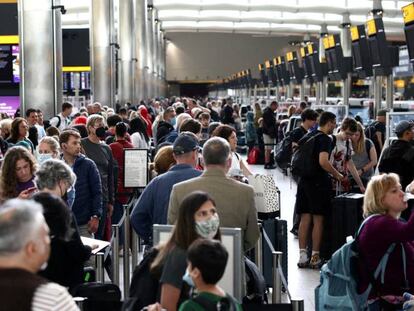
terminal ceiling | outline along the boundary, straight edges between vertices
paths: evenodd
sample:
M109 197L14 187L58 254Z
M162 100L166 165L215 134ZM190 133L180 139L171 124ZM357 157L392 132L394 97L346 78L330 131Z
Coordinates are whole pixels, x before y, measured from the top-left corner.
M326 24L329 33L339 33L341 23L349 21L354 25L364 24L371 17L370 12L373 8L373 0L237 0L150 0L149 3L153 5L157 11L157 17L161 24L161 28L166 32L211 32L240 33L265 36L318 35L321 29L321 25ZM383 18L387 35L396 38L403 38L403 21L401 7L411 3L408 1L382 0ZM89 26L89 1L79 0L61 0L67 10L62 20L64 28L83 28Z

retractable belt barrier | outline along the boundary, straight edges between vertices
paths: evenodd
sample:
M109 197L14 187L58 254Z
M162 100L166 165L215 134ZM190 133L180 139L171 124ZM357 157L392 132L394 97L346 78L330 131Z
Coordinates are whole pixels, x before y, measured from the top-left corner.
M304 300L299 298L292 298L292 297L288 288L288 285L282 269L282 257L283 253L275 250L273 245L269 237L261 225L259 223L259 227L262 234L260 236L256 246L256 263L258 267L260 272L263 273L263 258L262 239L264 238L268 246L272 253L273 260L272 261L273 280L272 303L276 304L281 303L282 291L282 283L284 287L288 296L289 300L292 305L293 311L304 311Z

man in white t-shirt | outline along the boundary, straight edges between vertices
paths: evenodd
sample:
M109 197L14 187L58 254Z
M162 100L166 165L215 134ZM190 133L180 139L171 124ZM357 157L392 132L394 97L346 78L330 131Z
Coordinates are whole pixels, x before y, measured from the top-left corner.
M63 311L72 311L79 310L72 298L64 287L40 277L36 273L47 264L50 252L50 244L49 229L45 221L42 211L42 207L34 201L14 199L8 201L0 207L0 297L2 310Z
M50 120L50 125L53 126L57 128L61 131L69 127L71 121L70 121L69 117L72 113L73 106L72 104L68 102L64 102L62 105L62 112L60 113L56 116L51 119Z
M354 119L350 118L345 118L341 125L340 132L334 136L334 142L335 144L330 156L330 161L333 167L345 177L340 183L335 182L332 188L338 192L346 192L350 191L351 185L349 179L349 174L351 174L353 178L359 187L361 192L364 193L365 189L359 175L357 170L353 162L352 157L353 152L351 138L357 131L357 123Z

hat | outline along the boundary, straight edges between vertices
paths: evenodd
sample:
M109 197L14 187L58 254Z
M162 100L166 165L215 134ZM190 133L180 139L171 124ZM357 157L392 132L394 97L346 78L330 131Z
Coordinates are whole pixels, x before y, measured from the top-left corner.
M78 116L78 117L74 119L73 123L76 125L82 124L85 125L87 124L87 117L83 116Z
M183 154L190 152L199 148L199 144L197 139L195 135L192 133L184 132L179 135L175 141L173 145L173 150L174 154L178 155Z
M412 128L414 124L408 121L405 120L401 120L396 126L395 128L395 132L398 136L398 134L402 134L403 132Z

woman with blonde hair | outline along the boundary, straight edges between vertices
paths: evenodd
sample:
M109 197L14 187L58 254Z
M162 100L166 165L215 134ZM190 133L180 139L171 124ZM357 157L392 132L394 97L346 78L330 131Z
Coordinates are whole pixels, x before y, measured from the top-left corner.
M371 177L374 175L374 169L377 164L377 155L374 143L370 139L366 138L364 133L364 129L361 123L357 122L357 131L351 138L353 151L352 158L358 173L365 187L366 186Z
M369 295L370 310L401 310L404 292L414 292L414 216L413 212L407 222L401 221L399 216L408 206L397 174L392 173L372 177L366 189L363 208L364 217L369 217L362 228L357 239L360 258L358 266L360 279L358 283L360 292L364 292L374 278L374 272L385 254L389 255L383 276L376 279ZM406 263L406 270L403 263L403 256Z

